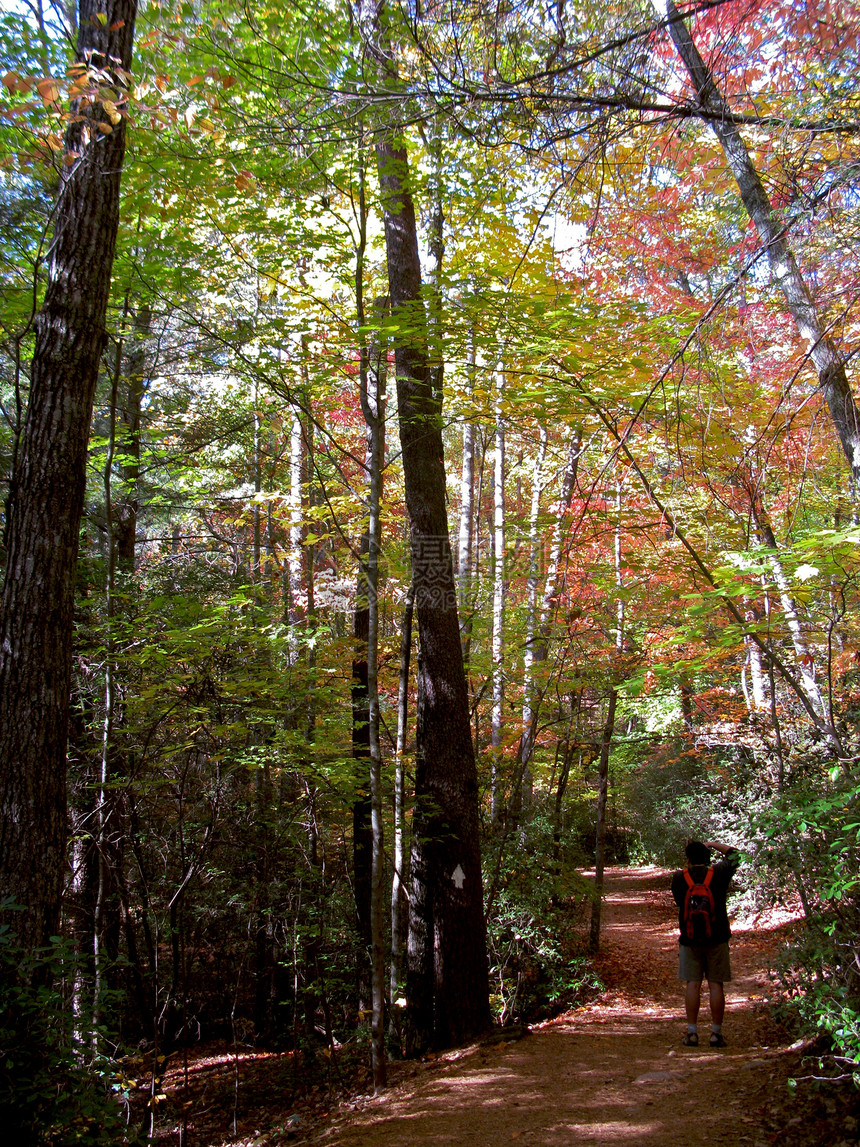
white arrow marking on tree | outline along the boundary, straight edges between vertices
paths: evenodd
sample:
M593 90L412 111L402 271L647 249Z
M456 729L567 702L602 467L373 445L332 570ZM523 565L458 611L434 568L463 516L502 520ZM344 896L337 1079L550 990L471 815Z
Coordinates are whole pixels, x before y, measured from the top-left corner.
M457 889L462 889L465 879L465 873L459 863L452 874L452 879Z

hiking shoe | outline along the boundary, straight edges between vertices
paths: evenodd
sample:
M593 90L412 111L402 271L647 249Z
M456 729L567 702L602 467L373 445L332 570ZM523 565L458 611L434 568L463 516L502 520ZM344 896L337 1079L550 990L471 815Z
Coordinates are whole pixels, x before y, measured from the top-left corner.
M722 1048L726 1047L726 1042L721 1033L711 1033L709 1042L710 1048Z
M697 1047L699 1042L697 1033L686 1033L682 1042L684 1046Z

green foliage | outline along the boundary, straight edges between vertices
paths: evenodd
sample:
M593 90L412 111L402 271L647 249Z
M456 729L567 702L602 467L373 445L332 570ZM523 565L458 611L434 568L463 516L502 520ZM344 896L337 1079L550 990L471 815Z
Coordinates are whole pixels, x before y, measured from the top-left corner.
M121 1078L111 1060L93 1051L93 1046L101 1043L104 1033L73 1013L66 992L77 968L69 946L57 937L49 950L34 953L22 951L9 924L0 924L0 1107L5 1142L24 1147L92 1147L135 1142L126 1123L127 1110L123 1101ZM4 901L4 913L12 914L13 906Z
M709 752L674 737L656 746L641 763L620 779L623 816L631 831L631 851L634 859L673 866L681 865L684 844L689 838L737 840L743 811L754 798L758 783L754 766L740 751Z
M586 954L591 886L563 855L555 861L550 823L538 815L527 828L516 834L516 846L505 851L500 861L499 890L487 919L490 963L491 1002L500 1024L538 1019L568 1008L601 986Z
M755 861L761 884L769 890L771 899L777 899L780 889L793 888L803 903L805 922L782 953L777 971L784 993L785 1011L798 1019L803 1031L824 1034L847 1059L849 1068L860 1081L860 969L858 965L858 937L860 933L860 779L857 774L845 775L836 767L829 772L815 767L812 761L796 783L777 797L772 807L753 821L760 842Z

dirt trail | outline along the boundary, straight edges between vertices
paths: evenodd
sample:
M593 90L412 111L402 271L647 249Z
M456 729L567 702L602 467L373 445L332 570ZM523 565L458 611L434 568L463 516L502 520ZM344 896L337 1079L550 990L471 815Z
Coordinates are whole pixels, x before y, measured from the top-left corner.
M315 1144L393 1147L402 1143L495 1145L513 1142L560 1147L569 1144L638 1144L665 1147L697 1147L716 1142L764 1147L771 1144L839 1143L843 1137L831 1124L816 1130L816 1114L804 1099L791 1100L785 1080L798 1069L798 1056L780 1042L780 1034L767 1012L766 950L780 943L778 933L749 921L734 922L732 950L734 980L729 990L724 1032L729 1047L715 1052L706 1046L709 1018L705 1007L699 1021L704 1046L691 1050L680 1045L684 1030L681 986L676 976L675 908L667 890L668 874L655 868L608 870L601 972L609 990L598 1001L547 1024L515 1043L459 1049L419 1068L397 1067L402 1079L380 1098L360 1100L311 1139Z

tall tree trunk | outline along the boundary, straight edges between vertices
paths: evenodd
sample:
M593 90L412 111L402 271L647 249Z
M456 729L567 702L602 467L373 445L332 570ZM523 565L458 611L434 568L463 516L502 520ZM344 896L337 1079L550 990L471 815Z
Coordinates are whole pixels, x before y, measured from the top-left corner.
M504 713L504 617L505 595L505 431L502 413L502 402L504 387L504 370L500 364L496 376L496 414L493 482L493 596L492 619L492 696L491 729L491 816L494 824L501 818L504 802L504 790L502 768L502 752Z
M522 729L519 753L519 766L524 805L530 803L532 787L531 764L535 735L536 712L534 706L534 673L536 629L538 620L537 608L538 577L540 562L540 538L539 529L540 507L548 434L545 426L541 426L539 447L533 468L532 491L529 524L529 575L527 589L527 612L525 642L523 658L523 688Z
M361 404L367 429L367 500L368 504L367 545L362 539L363 583L367 612L366 678L367 745L369 765L368 785L370 806L371 838L369 925L371 960L371 1057L374 1088L377 1092L386 1085L386 1067L384 1037L385 969L383 911L384 858L381 783L381 762L378 672L379 607L378 597L381 493L384 461L385 391L386 361L380 338L376 336L371 341L369 353L362 353L360 372ZM387 300L377 301L377 315L384 311Z
M398 696L394 791L393 855L394 871L392 885L391 914L391 956L390 993L392 1010L400 993L402 976L405 870L405 772L404 759L407 735L408 709L408 696L411 656L414 593L411 581L404 606L401 630L401 642Z
M290 434L290 444L289 547L287 557L289 612L290 625L295 634L294 649L298 639L298 629L305 616L303 596L305 590L304 517L303 495L306 456L304 428L301 409L294 407L292 411ZM309 389L305 386L303 390L306 395ZM303 360L307 349L303 347Z
M468 666L472 631L471 616L472 603L471 596L475 509L475 426L470 420L463 424L463 433L458 541L458 597L461 622L461 640L464 662ZM467 400L471 401L474 387L475 359L474 331L467 356Z
M14 916L14 929L27 947L45 944L57 930L65 860L66 822L66 762L74 592L90 423L100 361L106 338L105 323L119 216L120 180L125 148L125 121L95 93L89 107L79 103L65 139L66 156L76 157L62 168L45 298L36 320L29 403L7 502L7 566L0 622L0 887L24 908ZM128 88L137 0L80 0L76 61L97 70L114 97ZM112 124L108 134L98 124Z
M592 952L596 952L599 948L602 916L602 902L604 890L606 815L608 796L610 751L614 728L618 693L616 688L612 686L609 693L608 705L602 731L598 773L598 795L596 813L595 844L595 886L591 912L589 945Z
M421 656L418 665L418 727L415 808L413 822L407 997L413 1049L463 1042L489 1024L488 975L480 861L477 775L469 721L468 699L457 615L456 592L448 529L441 411L429 371L416 221L405 145L393 132L377 138L376 153L384 217L386 252L392 317L398 333L395 354L399 422L406 502L411 528L411 555ZM385 49L381 0L368 0L360 14L367 55L372 59L374 77L397 83L396 69Z
M370 778L371 742L368 660L370 629L370 588L368 584L368 563L371 544L369 516L361 535L354 621L354 655L352 665L352 754L355 764L354 778L355 790L352 809L353 829L353 877L358 935L362 951L359 967L359 987L360 1007L366 1010L371 1002L370 956L372 947L371 920L373 841ZM360 353L362 404L365 409L377 409L377 382L369 378L371 352L363 343ZM369 504L375 457L374 433L368 421L366 429L364 482ZM363 255L360 251L356 276L358 324L361 330L366 323L360 270Z
M565 524L578 473L578 463L583 449L581 429L577 427L571 433L558 501L553 509L554 518L549 549L549 554L538 628L534 641L534 662L547 660L549 632L557 592Z
M613 665L612 670L613 679L610 688L607 712L603 727L599 762L595 844L595 890L590 923L590 948L594 953L599 949L604 885L606 823L611 745L614 731L618 694L616 678L619 666ZM622 587L621 560L621 484L620 479L616 492L616 523L614 541L614 560L616 589L620 591ZM615 645L616 659L620 657L623 647L624 615L624 603L619 592L616 602L616 624Z
M152 311L149 303L139 303L132 322L132 329L126 337L125 398L121 410L122 430L116 444L116 458L122 474L121 495L117 501L115 524L117 566L122 573L133 573L136 562L136 540L140 495L139 491L141 444L142 407L146 384L146 341L152 330Z
M658 11L668 17L670 34L693 84L703 116L719 140L747 211L765 247L771 271L786 300L787 306L808 349L837 434L851 469L855 488L860 478L860 418L847 377L844 359L829 335L812 299L788 241L785 227L775 213L738 128L710 70L700 55L685 21L672 0L652 0Z

